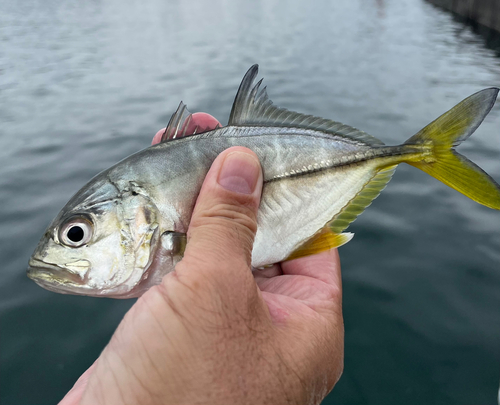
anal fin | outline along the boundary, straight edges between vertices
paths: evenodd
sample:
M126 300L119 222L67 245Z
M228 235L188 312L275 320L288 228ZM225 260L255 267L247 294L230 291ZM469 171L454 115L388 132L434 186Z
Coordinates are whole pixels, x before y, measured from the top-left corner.
M334 248L342 246L351 240L354 235L353 233L342 233L371 203L380 193L385 187L390 180L396 168L396 164L380 169L352 200L323 228L300 246L288 256L285 260L290 260L311 255Z
M329 223L328 225L334 233L340 234L342 232L364 211L381 192L392 178L397 165L382 168L363 188Z
M353 233L343 233L337 234L333 232L329 226L327 226L322 229L293 252L284 260L291 260L312 255L344 245L352 239L354 235Z

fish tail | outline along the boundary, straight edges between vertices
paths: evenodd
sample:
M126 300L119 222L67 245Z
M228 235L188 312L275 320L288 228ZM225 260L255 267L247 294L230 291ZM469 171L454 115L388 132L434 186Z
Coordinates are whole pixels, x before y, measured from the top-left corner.
M418 153L408 155L408 159L403 160L407 163L418 168L477 202L491 208L500 210L500 186L485 172L479 167L468 159L453 149L469 137L477 128L494 105L499 89L495 88L489 88L473 94L442 115L405 142L404 149L415 149Z

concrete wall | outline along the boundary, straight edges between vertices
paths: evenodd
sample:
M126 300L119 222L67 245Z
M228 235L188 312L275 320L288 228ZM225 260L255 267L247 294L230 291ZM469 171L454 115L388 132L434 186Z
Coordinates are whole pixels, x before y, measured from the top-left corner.
M500 32L500 0L428 0L430 2L464 17L472 20L482 25Z

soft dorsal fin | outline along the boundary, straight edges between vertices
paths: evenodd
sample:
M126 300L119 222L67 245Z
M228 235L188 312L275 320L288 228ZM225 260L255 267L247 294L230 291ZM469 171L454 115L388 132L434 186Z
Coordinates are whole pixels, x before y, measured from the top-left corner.
M258 65L254 64L245 75L241 83L234 101L229 119L228 125L239 126L249 126L253 125L289 127L302 128L322 131L330 134L343 136L358 140L369 145L383 145L383 142L374 137L347 125L330 120L310 115L306 115L275 106L269 98L265 87L259 91L262 79L254 85L253 84L258 73Z
M215 129L213 128L201 128L197 125L193 127L198 120L193 121L193 114L189 112L186 105L181 101L176 111L172 116L161 138L160 142L164 142L206 132Z

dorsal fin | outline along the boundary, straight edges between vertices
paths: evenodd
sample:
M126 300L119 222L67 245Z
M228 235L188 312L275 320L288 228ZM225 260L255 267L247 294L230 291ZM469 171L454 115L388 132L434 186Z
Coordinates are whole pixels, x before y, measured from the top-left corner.
M179 138L185 136L185 131L189 124L192 118L192 115L187 108L187 106L181 101L175 113L171 117L167 126L161 138L160 142L164 142L170 140Z
M193 114L189 112L186 105L181 101L176 111L172 116L161 138L160 142L164 142L206 132L214 129L213 127L201 128L197 125L193 128L196 122L200 122L197 118L193 123ZM215 129L219 127L218 125Z
M369 145L383 145L383 142L372 136L347 125L330 120L310 115L306 115L275 106L269 98L265 87L259 91L262 79L254 85L253 84L258 73L258 64L251 67L245 75L238 90L231 112L228 125L239 126L249 126L253 125L291 127L316 130L335 135L343 136L358 140Z

